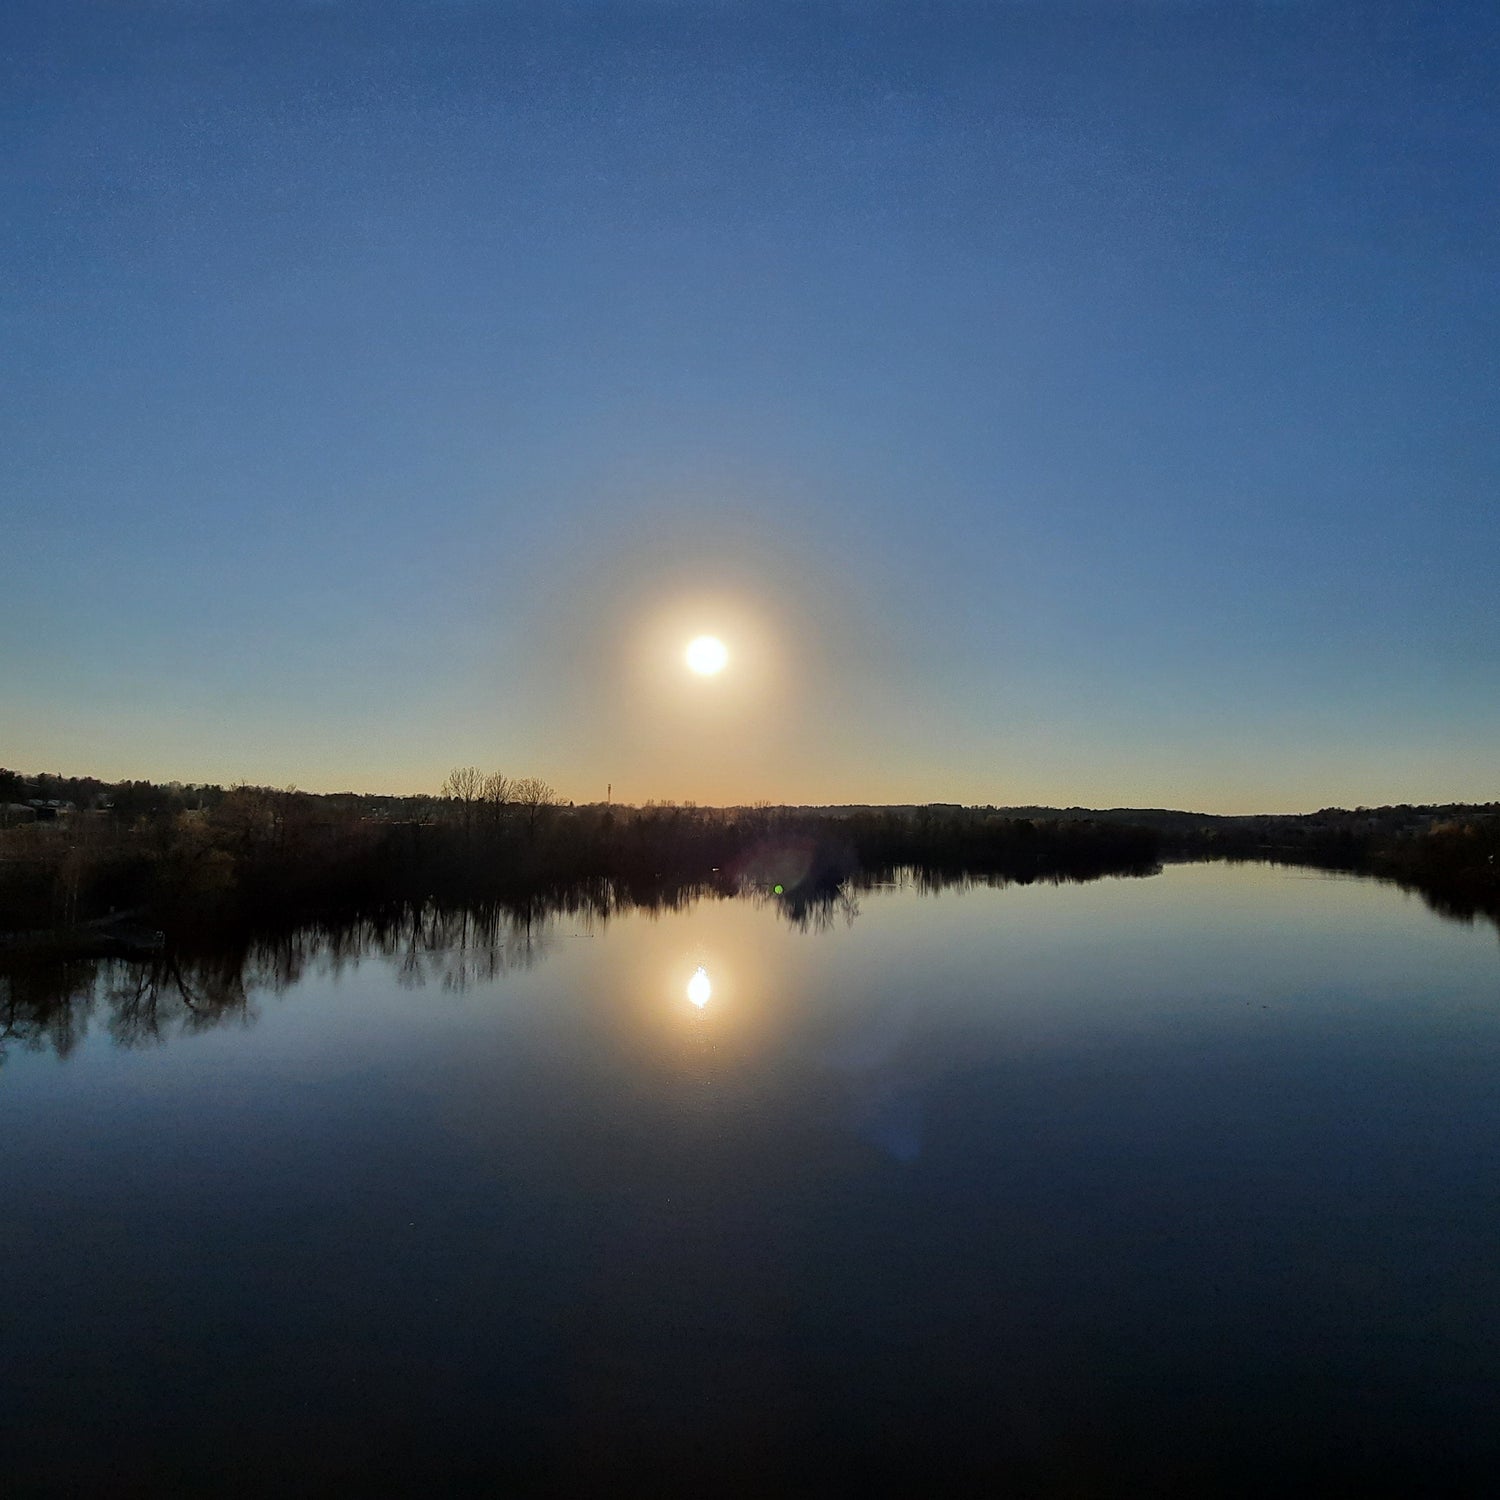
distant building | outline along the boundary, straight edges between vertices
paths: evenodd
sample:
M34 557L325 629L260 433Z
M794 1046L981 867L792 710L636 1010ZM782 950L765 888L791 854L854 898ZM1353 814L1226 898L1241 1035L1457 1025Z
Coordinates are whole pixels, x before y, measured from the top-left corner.
M70 801L55 799L30 799L29 805L33 812L36 821L55 821L71 815L75 810L75 805Z

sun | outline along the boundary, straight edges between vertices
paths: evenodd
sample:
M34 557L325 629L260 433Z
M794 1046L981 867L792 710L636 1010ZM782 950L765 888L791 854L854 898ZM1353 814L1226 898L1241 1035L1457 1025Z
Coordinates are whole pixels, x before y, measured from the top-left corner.
M686 661L692 671L703 676L713 676L722 670L728 659L727 647L717 637L705 635L695 639L686 647Z

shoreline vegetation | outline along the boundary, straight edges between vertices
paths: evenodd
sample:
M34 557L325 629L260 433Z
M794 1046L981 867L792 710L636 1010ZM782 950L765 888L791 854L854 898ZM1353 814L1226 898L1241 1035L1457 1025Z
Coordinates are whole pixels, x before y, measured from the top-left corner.
M879 879L905 868L933 878L1087 879L1106 874L1148 874L1159 866L1159 836L1127 824L1003 817L945 808L832 810L563 804L546 782L459 769L434 798L367 798L242 786L186 788L135 783L94 793L87 809L71 797L32 798L52 814L0 830L0 933L50 935L87 947L143 945L200 931L263 928L311 920L340 920L411 905L457 906L554 900L604 884L644 903L658 893L694 886L728 895L747 890L773 894L793 907L862 877ZM50 782L42 790L88 791Z
M564 804L545 781L457 768L434 796L381 796L34 776L0 770L0 951L29 947L127 957L205 937L362 920L399 910L507 907L599 900L649 904L686 893L773 895L794 921L816 912L836 895L905 872L917 880L1060 881L1155 873L1163 860L1262 860L1384 876L1416 890L1447 916L1500 918L1500 803L1320 810L1307 815L1231 817L1156 809L1008 808L959 806L706 808L689 805Z
M314 964L342 967L376 951L397 963L402 984L462 989L544 959L563 919L589 926L635 911L676 911L702 899L752 899L802 931L855 921L861 892L895 880L926 890L1153 875L1168 861L1262 861L1372 875L1412 888L1438 913L1465 922L1483 914L1500 926L1500 805L1331 810L1301 817L1219 818L1163 810L924 807L826 809L566 806L540 781L513 782L464 770L433 798L322 796L289 790L128 784L100 791L39 778L20 787L54 812L0 825L0 1064L11 1046L69 1054L99 1013L119 1046L145 1045L253 1017L257 993L286 989Z

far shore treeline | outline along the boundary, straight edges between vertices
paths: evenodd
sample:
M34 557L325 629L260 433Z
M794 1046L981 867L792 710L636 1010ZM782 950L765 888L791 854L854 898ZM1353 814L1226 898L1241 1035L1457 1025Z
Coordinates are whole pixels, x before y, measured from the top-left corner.
M587 882L607 881L635 891L695 884L722 890L759 889L795 901L907 868L929 876L1035 881L1152 873L1163 858L1255 858L1374 873L1400 879L1455 914L1500 913L1500 804L1334 809L1306 815L1239 818L1150 809L1004 808L953 805L804 808L565 804L545 781L462 767L431 796L395 796L35 776L0 770L0 934L80 934L129 922L172 933L209 927L285 924L431 902L448 905L553 896Z
M667 805L565 805L545 781L456 769L433 797L394 797L307 793L292 789L67 782L55 777L0 785L16 823L0 832L0 931L66 931L127 911L160 927L294 921L377 909L384 904L434 901L451 904L554 895L584 881L614 881L635 889L696 883L731 889L753 886L798 899L856 877L912 867L936 874L985 874L1023 880L1150 872L1156 867L1160 841L1154 832L1118 823L1017 819L943 808L842 812L764 807L720 809Z

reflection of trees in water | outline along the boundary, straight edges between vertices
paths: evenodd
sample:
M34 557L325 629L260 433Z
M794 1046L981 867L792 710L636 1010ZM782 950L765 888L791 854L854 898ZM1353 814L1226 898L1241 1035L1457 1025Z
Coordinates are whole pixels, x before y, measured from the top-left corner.
M906 867L893 872L887 877L869 884L886 884L914 890L923 895L927 895L983 889L1005 889L1013 886L1090 884L1105 878L1118 878L1121 873L1136 878L1159 873L1161 867L1153 866L1148 869L1102 874L1058 871L1032 875L1014 875L986 872L953 872L933 870L921 867Z
M375 949L394 962L401 984L416 989L437 981L446 990L461 992L473 985L491 982L509 972L530 969L544 957L551 940L552 912L535 909L534 902L521 912L498 907L475 911L464 909L453 911L426 910L414 912L391 931L371 935Z
M728 892L703 885L635 887L623 882L598 881L543 896L475 906L420 905L388 908L353 920L207 940L137 959L15 955L0 968L0 1062L9 1048L52 1051L61 1058L73 1053L97 1019L118 1047L157 1045L226 1024L252 1025L256 1017L255 995L289 990L312 973L342 976L373 955L390 963L404 987L418 988L433 984L458 992L537 965L550 951L558 922L566 918L595 928L624 913L682 911L705 895Z
M50 1047L60 1058L69 1056L86 1033L100 965L90 960L67 960L48 965L22 965L0 972L0 1061L11 1047L34 1051Z
M175 955L164 955L145 964L113 963L113 971L104 978L104 1004L109 1010L108 1028L116 1044L127 1047L160 1044L173 1035L197 1033L233 1020L247 1026L256 1018L250 1004L246 965L237 955L216 955L187 964Z
M1221 861L1232 866L1266 865L1299 870L1317 870L1329 877L1356 880L1372 880L1418 896L1427 908L1438 916L1465 926L1472 926L1478 921L1494 925L1500 938L1500 878L1475 880L1470 872L1459 878L1417 878L1409 874L1357 869L1317 859L1296 857L1248 858L1227 854Z
M210 1029L233 1019L247 1025L255 1019L248 995L258 985L254 967L240 952L188 958L164 953L143 961L99 959L20 963L0 972L0 1061L11 1045L34 1051L50 1047L59 1057L68 1057L82 1040L97 1013L102 1011L109 1034L118 1046L131 1047L160 1044L172 1037Z
M461 991L531 968L546 958L562 920L602 929L615 915L680 913L703 899L745 898L767 906L797 931L821 933L852 925L859 915L861 892L892 885L925 893L1016 884L1004 875L951 874L903 867L778 892L723 876L709 882L672 883L595 880L530 898L473 905L390 905L356 919L211 939L204 937L143 959L13 957L0 968L0 1061L8 1046L71 1055L97 1015L119 1047L154 1045L226 1024L250 1025L256 1019L255 995L286 991L314 972L339 977L374 955L390 963L402 985ZM1050 884L1082 881L1087 875L1040 876Z
M1430 910L1449 920L1468 926L1479 920L1494 924L1500 937L1500 890L1481 893L1466 889L1417 884L1407 880L1396 881L1403 889L1416 892Z
M1056 873L1035 877L1016 877L995 873L951 873L916 867L903 867L892 870L869 872L826 883L799 886L780 894L760 886L746 887L742 892L759 905L772 904L780 916L798 931L828 932L841 925L851 927L860 914L860 894L877 889L904 889L926 895L982 889L1001 889L1020 884L1082 884L1101 878L1094 875Z
M858 889L853 881L845 880L825 889L807 890L799 889L779 894L758 889L747 893L757 906L772 904L780 917L798 932L826 933L840 925L851 927L860 914Z

